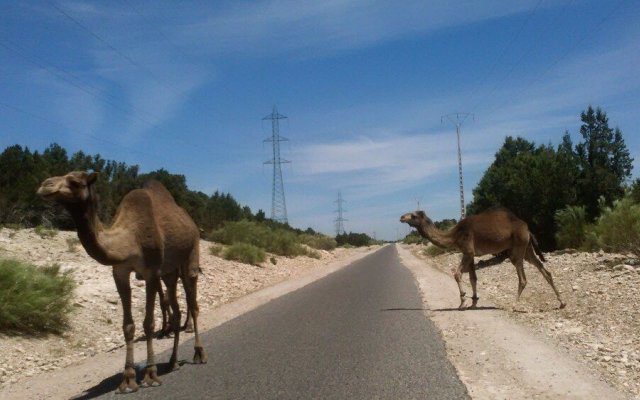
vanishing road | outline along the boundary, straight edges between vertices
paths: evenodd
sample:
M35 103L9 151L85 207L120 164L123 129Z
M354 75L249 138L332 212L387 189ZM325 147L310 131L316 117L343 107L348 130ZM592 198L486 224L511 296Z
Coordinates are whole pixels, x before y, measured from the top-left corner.
M141 389L136 393L124 396L113 394L120 377L115 376L97 391L82 398L92 398L101 393L102 397L132 400L140 398L189 399L468 399L468 394L445 355L444 346L433 324L425 317L420 294L412 274L401 264L395 247L390 245L318 281L263 305L204 334L204 344L209 356L209 363L205 365L184 364L180 371L162 374L163 386ZM180 359L191 360L194 345L190 340L180 347ZM169 357L168 352L157 356L158 361L166 363Z

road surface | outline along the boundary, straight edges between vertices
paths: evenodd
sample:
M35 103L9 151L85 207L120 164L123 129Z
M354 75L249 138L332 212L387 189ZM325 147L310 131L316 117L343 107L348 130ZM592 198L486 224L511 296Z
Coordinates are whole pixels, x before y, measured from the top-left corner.
M179 358L186 361L179 371L167 372L168 352L157 355L163 385L155 388L142 388L136 393L124 396L113 393L120 380L119 373L99 383L79 399L99 398L235 399L468 399L467 391L446 356L443 343L433 323L425 317L422 300L413 275L401 264L395 246L386 246L378 251L318 281L270 302L203 334L203 342L209 356L209 363L205 365L188 364L194 354L191 340L180 347ZM139 379L143 371L140 364Z

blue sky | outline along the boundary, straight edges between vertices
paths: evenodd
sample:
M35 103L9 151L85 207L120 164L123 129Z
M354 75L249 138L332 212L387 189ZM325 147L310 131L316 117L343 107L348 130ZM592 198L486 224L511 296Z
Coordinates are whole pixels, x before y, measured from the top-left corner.
M420 206L436 219L459 217L459 202L455 128L440 117L457 112L475 114L462 125L462 150L466 201L507 134L536 142L557 144L566 129L579 141L579 113L590 104L604 108L612 126L620 126L638 170L640 159L640 72L640 2L633 0L599 1L563 0L501 1L274 1L270 2L122 1L2 1L0 19L0 149L16 143L40 151L54 141L72 152L79 150L139 166L145 172L161 168L186 175L189 188L210 194L217 189L229 193L253 210L271 211L271 167L262 163L271 158L271 147L262 141L272 134L269 122L261 120L275 107L289 118L281 124L280 134L291 140L282 143L281 156L293 162L282 166L289 221L292 226L334 234L338 191L343 194L347 230L392 240L410 231L398 222L399 215Z

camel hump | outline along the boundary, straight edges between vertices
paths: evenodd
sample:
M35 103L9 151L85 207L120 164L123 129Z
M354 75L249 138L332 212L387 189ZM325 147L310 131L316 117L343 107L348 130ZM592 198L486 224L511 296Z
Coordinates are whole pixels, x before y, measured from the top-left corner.
M145 181L142 187L145 190L151 193L153 197L167 201L175 202L175 200L171 194L162 183L154 179L150 179Z

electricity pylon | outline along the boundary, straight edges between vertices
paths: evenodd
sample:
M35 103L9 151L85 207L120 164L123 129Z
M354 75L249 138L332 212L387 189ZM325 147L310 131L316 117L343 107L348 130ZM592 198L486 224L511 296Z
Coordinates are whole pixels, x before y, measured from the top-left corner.
M287 118L285 115L279 114L275 105L274 105L272 113L264 117L263 120L271 120L272 126L272 136L263 141L272 143L273 155L272 159L264 162L264 164L273 164L272 195L272 202L271 219L283 223L288 223L287 211L286 206L283 180L281 166L282 163L291 163L287 160L281 159L280 154L280 142L289 140L279 135L279 120Z

